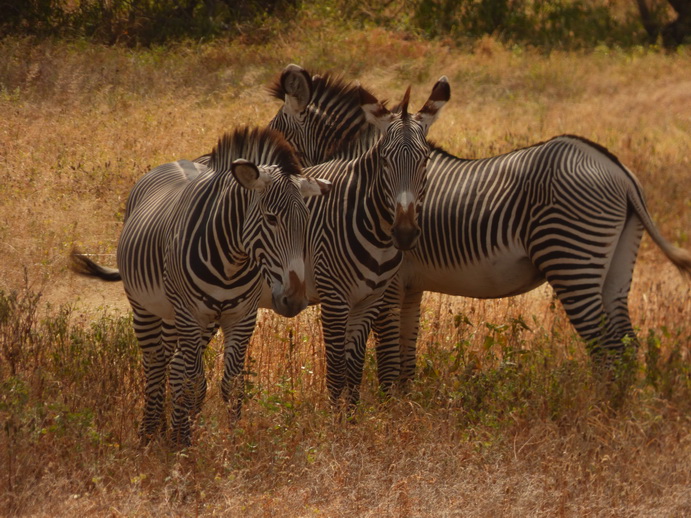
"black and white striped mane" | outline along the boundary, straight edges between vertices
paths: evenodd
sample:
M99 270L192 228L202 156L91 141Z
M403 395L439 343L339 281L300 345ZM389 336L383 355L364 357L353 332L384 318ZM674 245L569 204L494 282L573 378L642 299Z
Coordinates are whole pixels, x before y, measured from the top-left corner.
M253 162L256 166L267 165L277 165L286 176L296 176L301 174L299 161L292 147L278 131L268 128L254 128L244 127L224 134L219 140L218 144L213 150L208 160L208 167L217 171L229 170L233 161L241 158Z
M329 136L334 140L328 143L328 151L323 159L328 159L337 154L347 154L347 150L352 146L354 141L368 141L372 138L368 133L372 130L371 126L366 120L364 113L361 108L360 90L366 90L357 83L347 82L340 75L336 76L330 73L312 75L312 93L309 106L324 119L324 125L333 128L340 128L344 131L333 132ZM284 101L286 93L281 84L280 77L268 88L269 94L278 99ZM382 105L386 106L386 101L381 101Z
M351 82L346 82L342 76L335 76L330 73L312 75L311 83L312 85L312 93L309 104L318 109L330 114L345 113L349 113L356 110L360 105L360 101L359 92L360 86ZM278 77L273 84L267 87L270 95L279 100L284 101L286 93Z

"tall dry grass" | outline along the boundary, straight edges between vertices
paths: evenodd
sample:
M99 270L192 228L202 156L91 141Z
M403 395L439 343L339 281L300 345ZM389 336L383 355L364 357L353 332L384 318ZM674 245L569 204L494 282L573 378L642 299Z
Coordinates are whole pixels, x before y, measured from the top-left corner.
M666 54L644 49L542 54L482 40L471 53L378 30L338 32L303 25L273 44L260 46L220 43L140 50L11 39L0 42L0 165L0 247L3 259L0 305L0 514L48 516L65 515L421 516L678 516L691 514L690 288L648 239L644 237L631 295L631 314L643 343L637 380L622 408L611 410L591 377L584 349L547 286L520 297L490 301L451 298L434 294L425 296L420 341L419 376L409 394L384 403L376 392L374 360L368 355L362 404L352 422L332 414L325 398L323 350L318 307L290 320L263 311L248 356L248 396L241 421L231 430L219 391L220 355L217 341L206 354L211 389L190 449L173 454L160 443L140 449L135 433L141 410L141 375L122 288L73 277L66 269L66 253L75 242L112 265L126 195L138 177L155 164L209 152L222 132L240 124L265 124L279 107L262 89L290 61L314 69L340 71L394 101L413 83L413 105L422 103L433 82L443 73L449 77L453 96L430 136L458 156L476 157L499 153L562 133L580 134L607 146L639 176L656 222L669 239L688 249L691 224L691 53Z

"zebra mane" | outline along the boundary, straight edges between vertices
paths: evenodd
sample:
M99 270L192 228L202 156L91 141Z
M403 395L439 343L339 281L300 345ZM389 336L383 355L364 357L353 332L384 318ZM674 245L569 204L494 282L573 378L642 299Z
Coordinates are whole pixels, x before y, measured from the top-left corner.
M301 174L299 161L293 149L280 132L267 128L256 128L242 127L231 132L225 133L220 139L210 156L208 166L215 171L224 171L229 170L233 161L241 158L253 162L256 166L278 165L285 176L296 176Z
M328 120L327 125L332 128L348 128L348 130L330 134L330 137L338 136L329 146L327 156L331 157L338 153L345 152L351 145L352 141L363 138L368 139L363 135L370 127L361 108L360 99L360 90L364 89L369 92L356 82L348 82L340 75L328 73L312 75L312 93L309 104L315 111ZM273 84L267 87L269 94L277 99L285 101L286 94L279 76ZM382 105L386 106L386 101L381 101Z
M327 72L326 74L313 76L313 94L310 102L316 107L320 109L324 109L328 108L330 113L339 112L348 112L350 108L357 110L360 106L360 98L359 91L361 86L356 83L346 82L342 76L335 76Z
M341 75L336 76L330 73L317 74L312 77L312 95L310 100L310 104L319 109L329 108L329 113L335 112L336 110L348 112L348 108L358 108L360 105L359 90L360 86L354 83L345 81ZM282 85L279 76L267 89L270 95L279 100L285 101L285 97L286 93Z
M411 86L408 87L401 102L397 106L399 112L401 112L403 120L408 119L409 115L408 110L410 98L411 90Z

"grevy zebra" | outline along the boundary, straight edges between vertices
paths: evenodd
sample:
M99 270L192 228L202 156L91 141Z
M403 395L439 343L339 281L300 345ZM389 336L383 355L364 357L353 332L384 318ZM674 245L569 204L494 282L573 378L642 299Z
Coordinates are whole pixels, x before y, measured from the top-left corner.
M634 349L637 344L628 309L628 298L637 253L644 228L665 254L682 272L691 273L691 254L668 243L657 230L647 210L641 187L634 174L606 149L583 138L567 135L496 157L465 161L438 149L432 152L429 167L429 194L421 216L422 236L418 248L407 254L396 283L392 284L376 324L379 342L377 348L380 382L387 387L397 379L406 384L415 374L415 349L423 290L477 298L497 298L525 293L548 281L575 329L584 340L597 366L608 365L622 357L627 343Z
M427 168L427 196L419 218L422 231L418 247L406 253L401 268L388 287L373 326L378 341L377 350L380 383L385 390L398 381L406 383L415 373L415 349L423 290L480 298L495 298L521 294L549 281L573 325L588 345L594 358L621 356L628 336L636 344L627 304L634 264L644 228L681 272L691 273L691 254L668 243L657 230L648 213L640 185L632 172L605 148L581 138L567 135L497 157L475 160L460 159L434 146ZM354 150L373 137L361 134L366 122L354 112L342 111L337 98L321 103L316 95L330 79L311 75L296 65L287 66L272 92L286 102L271 125L282 131L307 166L327 159L344 143L355 141Z
M79 273L113 281L122 278L134 315L134 329L143 353L143 365L146 379L144 416L140 431L143 441L148 440L165 426L163 415L168 364L173 404L172 423L173 440L181 446L190 443L190 414L199 411L206 389L202 352L219 323L224 332L226 360L234 365L224 368L222 392L227 401L244 364L246 347L255 324L257 308L263 285L271 286L272 304L284 316L294 316L306 306L304 254L305 231L308 216L304 198L317 197L331 189L328 181L300 176L300 168L292 149L277 131L244 128L224 136L204 162L177 161L155 168L138 181L128 198L124 227L117 248L118 271L101 267L83 255L73 252L73 268Z
M290 136L295 143L298 134L291 133L290 124L335 130L331 136L346 144L351 137L343 125L334 127L329 119L332 113L339 113L344 121L368 120L378 129L379 135L356 153L338 156L336 143L330 142L328 152L338 158L306 169L307 173L332 181L333 189L329 197L307 201L310 214L306 241L307 287L310 303L321 303L322 324L326 348L327 384L331 399L335 404L344 395L350 404L358 401L367 338L372 320L379 309L377 304L391 278L396 274L403 257L401 250L413 249L419 237L418 213L426 187L426 165L431 148L426 140L427 131L450 96L450 89L445 76L436 83L429 98L420 111L413 115L407 112L410 89L406 92L399 114L390 112L365 89L328 79L314 82L294 64L273 89L274 95L286 101L270 125ZM302 160L311 162L311 147L303 149ZM269 306L269 301L264 297L261 306Z

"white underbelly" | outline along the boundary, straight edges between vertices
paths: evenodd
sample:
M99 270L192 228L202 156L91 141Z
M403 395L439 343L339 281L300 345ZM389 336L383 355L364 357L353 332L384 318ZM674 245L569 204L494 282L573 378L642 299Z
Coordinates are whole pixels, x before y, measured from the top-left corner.
M491 256L467 265L447 267L435 267L410 256L406 256L402 269L405 285L414 290L438 292L451 295L478 298L499 298L527 292L542 284L546 280L524 253L506 253L504 254Z
M147 312L166 320L174 320L175 314L173 306L165 296L162 288L155 290L134 290L130 288L127 292L129 300L144 308Z

